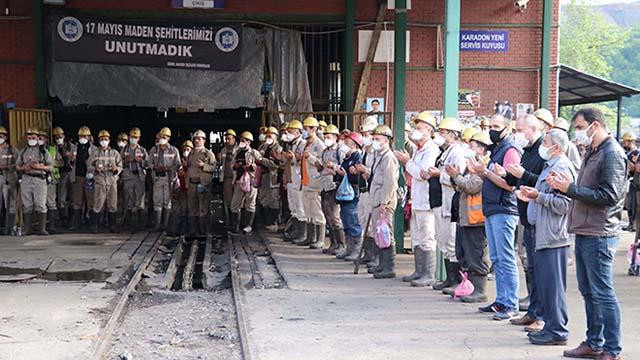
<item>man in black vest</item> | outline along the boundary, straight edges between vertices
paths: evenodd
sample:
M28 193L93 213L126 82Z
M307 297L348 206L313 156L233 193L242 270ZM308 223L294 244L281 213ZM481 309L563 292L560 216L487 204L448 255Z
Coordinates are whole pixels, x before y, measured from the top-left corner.
M517 316L518 312L519 277L515 249L515 231L518 219L518 211L516 198L513 192L513 187L504 180L507 175L505 168L512 164L519 164L521 159L520 150L515 143L511 134L511 121L501 115L494 115L490 121L490 139L496 145L492 147L490 161L487 167L480 161L470 160L470 167L484 178L482 193L482 206L485 217L485 228L489 246L490 256L494 266L496 282L496 302L478 309L482 312L494 312L494 320L505 320Z

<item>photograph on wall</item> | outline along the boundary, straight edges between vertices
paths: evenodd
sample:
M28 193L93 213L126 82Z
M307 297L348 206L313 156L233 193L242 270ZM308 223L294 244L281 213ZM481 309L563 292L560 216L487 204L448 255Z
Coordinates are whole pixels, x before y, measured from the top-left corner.
M384 112L385 110L384 102L384 98L367 98L366 101L366 105L365 109L367 113L373 115L377 116L379 124L383 124L384 122L384 115L380 114L375 115L375 113Z
M458 92L458 102L459 108L464 109L475 109L480 107L480 91L478 90L460 89Z

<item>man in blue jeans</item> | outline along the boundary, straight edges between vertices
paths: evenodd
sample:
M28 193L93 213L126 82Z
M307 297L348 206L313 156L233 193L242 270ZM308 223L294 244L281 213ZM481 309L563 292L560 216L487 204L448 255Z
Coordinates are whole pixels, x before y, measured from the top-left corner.
M563 356L575 358L595 358L601 360L619 360L621 351L620 309L612 282L612 267L618 241L618 233L620 226L619 216L622 210L625 197L626 175L626 159L624 151L614 138L608 134L603 114L598 109L584 108L575 113L572 120L575 131L575 140L588 147L576 183L558 173L548 179L549 186L564 193L573 200L570 208L569 219L569 232L576 234L575 247L575 264L579 289L584 299L587 323L586 339L577 348L565 351Z
M518 315L519 291L519 278L515 248L515 231L518 220L518 211L516 199L512 188L505 180L507 173L505 169L509 166L520 164L521 158L521 152L510 135L511 131L510 120L500 115L494 115L490 121L490 138L494 145L491 149L491 157L487 168L482 161L470 160L470 167L484 178L482 193L482 207L485 218L485 228L488 241L490 257L494 266L496 283L496 302L478 309L482 312L492 312L494 320L508 320Z

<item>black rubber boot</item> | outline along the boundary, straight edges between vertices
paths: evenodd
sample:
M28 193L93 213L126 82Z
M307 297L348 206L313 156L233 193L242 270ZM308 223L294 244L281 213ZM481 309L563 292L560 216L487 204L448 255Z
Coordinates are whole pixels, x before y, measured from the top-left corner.
M233 214L232 219L234 222L234 228L233 232L237 234L241 233L240 232L242 220L242 211Z
M395 278L396 276L394 271L395 265L395 250L393 245L389 247L381 250L381 261L383 264L383 268L381 272L374 273L374 279L380 279Z
M455 288L459 285L462 280L460 273L461 269L460 264L459 262L450 262L450 267L451 273L450 277L452 278L452 284L442 290L442 294L453 296L455 293Z
M111 233L118 233L119 231L118 225L116 221L116 212L108 212L107 217L108 215L108 221L110 225L110 227L109 229Z
M451 276L451 267L449 259L445 259L445 267L447 276L444 282L439 282L433 285L433 289L439 291L441 291L446 288L451 286L453 284L453 280Z
M57 221L57 210L49 210L47 214L48 222L48 232L51 234L55 234L57 231L56 227Z
M461 297L461 301L465 303L474 303L487 302L488 298L486 294L487 276L485 275L470 274L469 279L474 286L474 290L472 294L468 296Z
M38 212L38 222L39 220L38 226L35 230L34 233L38 235L45 235L43 236L49 235L49 234L46 229L47 217L47 213L45 212Z
M290 217L286 223L285 222L285 226L283 234L283 241L287 242L291 242L295 237L296 236L297 224L297 219L294 217Z
M129 210L125 210L123 216L121 227L123 229L129 229L131 225L131 211Z
M142 228L142 218L141 214L142 214L140 210L134 210L131 210L131 224L129 228L131 232L131 233L135 233L141 230Z
M309 224L305 222L301 221L298 221L298 229L299 229L297 237L293 240L293 244L297 245L301 245L305 242L307 241L309 229Z
M373 261L375 256L374 253L374 245L375 247L374 239L370 237L364 237L363 244L364 250L364 254L360 261L363 264L369 263L369 262Z
M189 216L188 219L188 230L186 236L191 237L193 237L197 235L198 229L198 217L196 216Z
M367 272L371 274L379 273L383 270L382 251L375 243L374 245L374 250L376 251L378 260L378 265L368 268Z
M162 218L161 216L162 224L162 229L168 231L169 229L169 210L167 209L163 209L162 212Z
M24 228L23 235L25 236L32 235L33 231L32 232L33 226L33 213L31 212L26 212L23 214L24 222Z
M314 241L315 243L316 235L316 231L315 233L316 227L310 222L306 223L305 224L306 232L306 236L304 240L302 242L294 243L299 246L310 246Z
M155 211L155 209L153 213L154 219L154 226L152 230L153 231L155 232L163 230L162 229L162 211Z
M90 222L92 229L93 234L98 233L98 229L99 223L100 214L92 211L90 217Z
M71 209L71 214L69 222L70 223L68 229L69 231L73 231L78 229L80 225L81 214L81 210L77 210L73 209L72 211Z

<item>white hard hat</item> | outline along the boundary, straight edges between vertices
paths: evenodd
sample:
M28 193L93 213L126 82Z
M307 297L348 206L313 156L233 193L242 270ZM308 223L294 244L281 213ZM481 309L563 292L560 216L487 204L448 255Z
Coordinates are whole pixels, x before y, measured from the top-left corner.
M371 115L366 117L360 126L360 131L363 132L370 132L374 131L377 126L379 125L378 120L376 116Z

